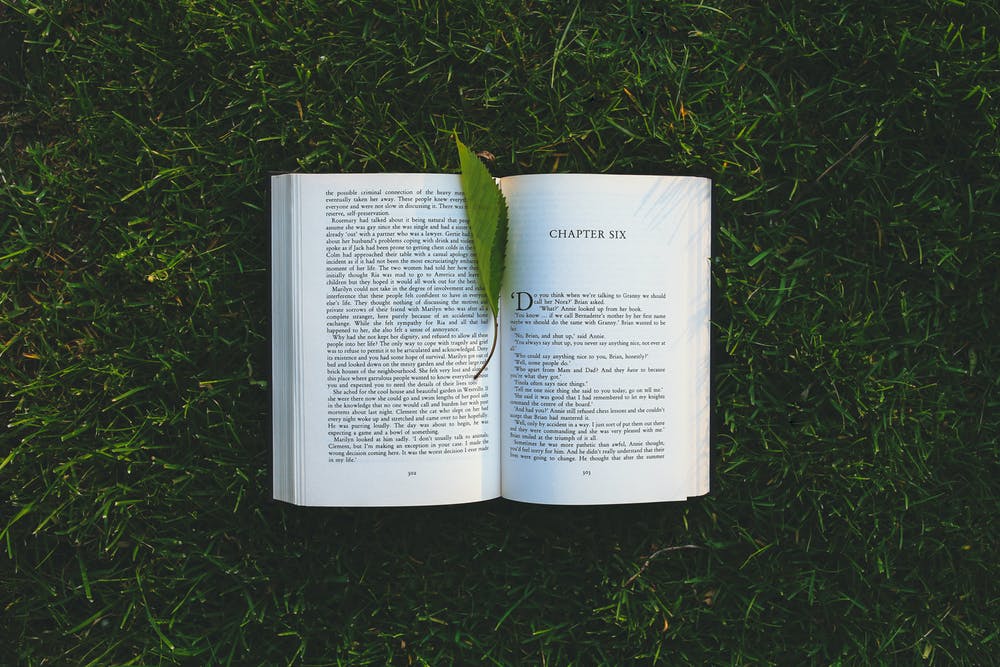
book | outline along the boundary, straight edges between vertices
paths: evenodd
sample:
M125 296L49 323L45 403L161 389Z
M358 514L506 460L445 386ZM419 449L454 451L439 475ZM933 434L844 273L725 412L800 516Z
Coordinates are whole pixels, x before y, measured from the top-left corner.
M483 374L473 379L490 350L494 321L479 284L458 174L379 174L281 174L271 179L273 484L275 499L310 506L396 506L455 504L498 498L542 504L606 504L675 501L707 493L709 452L711 181L700 177L569 174L521 175L497 179L509 207L509 228L497 350Z

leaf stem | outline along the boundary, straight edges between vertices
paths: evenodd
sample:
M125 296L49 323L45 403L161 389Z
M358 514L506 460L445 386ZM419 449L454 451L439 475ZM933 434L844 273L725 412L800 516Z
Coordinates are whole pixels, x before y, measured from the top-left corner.
M488 356L479 370L475 375L473 380L477 380L486 368L492 357L496 348L498 336L498 319L496 315L494 315L494 331L493 342Z

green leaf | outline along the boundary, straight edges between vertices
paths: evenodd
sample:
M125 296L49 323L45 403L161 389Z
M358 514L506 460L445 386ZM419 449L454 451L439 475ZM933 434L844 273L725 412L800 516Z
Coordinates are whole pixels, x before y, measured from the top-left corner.
M455 136L461 164L461 183L465 199L469 226L481 284L494 318L498 317L499 296L505 263L508 226L508 212L505 198L491 175L478 157Z

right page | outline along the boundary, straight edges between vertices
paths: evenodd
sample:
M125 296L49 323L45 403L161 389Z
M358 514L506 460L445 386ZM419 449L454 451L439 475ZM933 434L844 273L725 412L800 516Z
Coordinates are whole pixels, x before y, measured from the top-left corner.
M681 500L708 492L710 256L711 248L710 179L689 177L552 174L510 177L500 180L511 213L502 306L502 495L518 501L559 504L608 504Z

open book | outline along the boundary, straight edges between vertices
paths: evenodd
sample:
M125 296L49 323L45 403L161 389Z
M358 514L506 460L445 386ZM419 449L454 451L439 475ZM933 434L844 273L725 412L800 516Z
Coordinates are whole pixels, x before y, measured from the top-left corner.
M607 504L680 500L708 492L709 441L710 180L690 177L549 174L498 179L509 206L509 236L497 351L485 372L473 381L490 348L494 324L478 281L458 175L434 174L287 174L272 177L273 405L274 497L294 504L324 506L392 506L464 503L500 497L548 504Z

